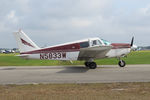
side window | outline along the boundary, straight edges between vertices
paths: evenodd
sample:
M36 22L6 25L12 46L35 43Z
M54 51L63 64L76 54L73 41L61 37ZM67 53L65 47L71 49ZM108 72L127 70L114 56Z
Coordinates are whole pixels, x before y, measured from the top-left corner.
M80 42L80 47L83 48L89 47L89 42L82 42L81 44Z
M92 46L93 46L97 45L97 41L95 40L92 41Z

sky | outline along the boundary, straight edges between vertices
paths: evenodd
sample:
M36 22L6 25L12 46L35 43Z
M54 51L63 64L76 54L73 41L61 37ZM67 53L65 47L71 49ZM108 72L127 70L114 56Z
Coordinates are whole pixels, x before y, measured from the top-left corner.
M135 44L139 46L150 46L150 0L1 0L0 3L0 48L12 48L17 47L16 42L12 33L17 31L21 28L39 47L48 46L59 44L72 41L79 40L92 37L97 37L102 38L109 41L113 43L130 43L132 36L136 37L135 38Z

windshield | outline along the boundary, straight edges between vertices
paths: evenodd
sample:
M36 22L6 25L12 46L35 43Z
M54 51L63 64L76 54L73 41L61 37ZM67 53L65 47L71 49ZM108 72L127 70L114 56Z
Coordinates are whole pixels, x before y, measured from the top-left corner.
M105 45L110 45L111 43L106 40L102 39L101 39Z

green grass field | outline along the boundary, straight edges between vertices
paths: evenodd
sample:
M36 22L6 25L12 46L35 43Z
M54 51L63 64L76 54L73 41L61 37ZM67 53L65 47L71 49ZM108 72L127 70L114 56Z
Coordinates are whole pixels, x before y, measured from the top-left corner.
M41 84L21 85L0 85L0 100L149 100L150 96L150 83L146 82L148 83L110 83L104 84L104 83L84 84ZM14 56L18 54L0 54L0 66L43 66L64 65L71 65L71 63L69 62L56 61L44 60L28 60L22 59L16 56ZM126 62L128 64L150 64L150 51L137 51L129 54L127 58L123 58ZM104 65L113 65L118 63L118 60L114 58L110 59L104 59L96 60L97 64ZM84 63L83 61L75 61L74 60L73 65L80 65Z
M48 60L29 60L23 59L19 57L15 56L16 55L18 54L0 54L0 66L47 66L62 65L82 65L85 63L82 61L73 61L73 64L72 64L68 61L58 61L52 60L54 61ZM135 51L137 52L133 52L129 54L127 58L123 58L123 60L125 60L127 64L150 64L150 51ZM96 63L99 65L116 65L118 64L118 60L116 58L112 58L110 59L104 59L96 60Z

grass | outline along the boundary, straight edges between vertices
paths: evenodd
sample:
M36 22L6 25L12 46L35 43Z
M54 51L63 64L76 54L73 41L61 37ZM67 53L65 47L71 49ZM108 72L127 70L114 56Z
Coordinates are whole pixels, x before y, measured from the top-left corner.
M99 83L94 83L92 84L40 84L20 85L0 85L0 100L149 100L150 96L150 83L109 83L105 84ZM0 54L0 66L41 66L62 65L71 65L71 63L69 62L52 61L46 60L27 60L14 56L17 54ZM150 51L137 51L129 54L128 58L123 58L127 63L128 64L150 64ZM106 65L117 64L118 62L119 61L114 58L110 59L106 59L96 60L97 64ZM85 62L81 61L74 61L74 65L82 64Z
M150 96L150 83L112 83L102 84L99 83L95 84L49 84L25 85L0 85L0 100L149 100Z
M16 55L18 54L0 54L0 66L48 66L63 65L83 65L84 63L84 61L73 61L73 64L72 64L68 61L58 61L52 60L54 61L48 60L29 60L23 59L19 57L15 56ZM129 54L127 58L123 58L126 62L128 64L150 64L150 51L135 51L137 52L133 52ZM98 65L114 65L118 64L118 60L116 58L113 58L109 59L105 59L95 60Z
M0 66L47 66L62 65L70 65L72 64L68 61L63 61L49 60L41 60L27 59L23 59L19 57L18 57L14 55L19 55L17 54L0 54ZM78 64L76 65L83 63L79 61L75 61L77 62L74 62L74 64Z

